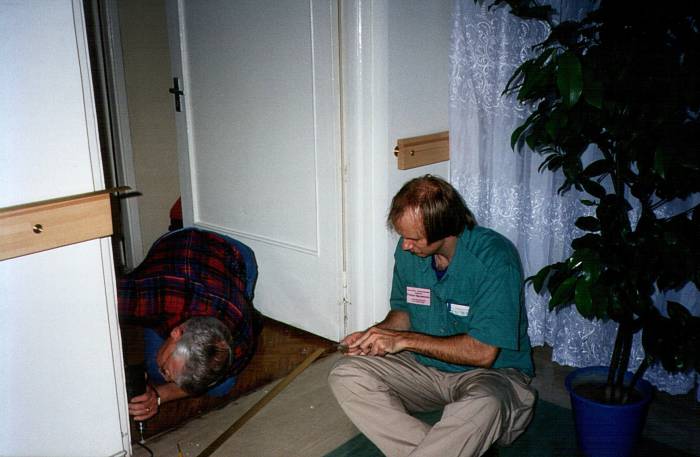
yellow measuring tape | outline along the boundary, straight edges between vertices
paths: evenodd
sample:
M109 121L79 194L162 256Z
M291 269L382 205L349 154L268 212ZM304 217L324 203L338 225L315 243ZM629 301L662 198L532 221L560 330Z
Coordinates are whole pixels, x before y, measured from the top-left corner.
M261 399L248 410L241 417L209 445L198 457L208 457L214 453L219 447L280 392L290 383L314 361L328 349L323 348L319 348L309 356L298 366L281 381L277 384Z

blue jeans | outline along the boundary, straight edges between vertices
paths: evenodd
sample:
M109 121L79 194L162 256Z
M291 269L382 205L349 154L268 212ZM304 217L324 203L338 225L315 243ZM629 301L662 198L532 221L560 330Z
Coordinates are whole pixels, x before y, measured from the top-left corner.
M157 385L162 384L166 382L160 374L156 358L158 351L165 340L156 332L149 328L144 328L144 354L146 369L148 375L148 379L153 383ZM226 395L236 385L236 377L233 376L226 379L206 392L206 395L213 397L221 397Z

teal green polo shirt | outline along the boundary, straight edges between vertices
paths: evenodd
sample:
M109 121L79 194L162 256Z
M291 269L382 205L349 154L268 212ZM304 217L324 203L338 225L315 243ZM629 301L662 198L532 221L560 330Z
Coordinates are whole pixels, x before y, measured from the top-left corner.
M442 278L438 280L436 273L431 264L431 257L423 258L401 249L402 240L397 244L390 302L391 309L409 313L412 331L437 336L450 336L460 334L467 334L484 343L501 348L499 354L493 365L494 368L516 368L531 376L534 374L529 337L527 333L527 317L522 297L523 275L519 255L510 241L493 230L477 226L470 230L465 230L458 238L455 254ZM416 353L417 360L422 364L450 372L466 371L475 367L448 363Z

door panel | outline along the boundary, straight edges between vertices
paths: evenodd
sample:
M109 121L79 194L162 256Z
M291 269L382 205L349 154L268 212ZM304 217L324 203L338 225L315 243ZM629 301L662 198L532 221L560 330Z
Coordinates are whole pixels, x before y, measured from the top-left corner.
M249 245L254 251L260 268L254 305L266 315L335 340L340 337L342 318L342 238L339 118L337 18L337 3L332 1L222 1L170 3L171 31L176 39L172 51L175 74L184 85L184 112L177 113L182 182L184 214L188 223L227 234Z

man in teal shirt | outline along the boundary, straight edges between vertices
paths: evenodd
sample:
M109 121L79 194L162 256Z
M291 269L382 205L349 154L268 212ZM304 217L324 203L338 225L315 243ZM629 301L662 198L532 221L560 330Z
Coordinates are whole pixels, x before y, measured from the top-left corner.
M337 362L329 376L330 385L341 406L356 426L388 456L478 456L487 451L492 444L507 445L523 432L531 418L536 393L529 385L533 370L526 315L522 300L523 275L517 251L507 239L491 230L477 226L459 193L442 179L428 175L407 182L393 199L388 219L389 226L401 235L396 252L389 314L382 322L364 331L350 334L342 342L348 349L348 355ZM434 410L444 408L441 420L431 427L408 413Z

